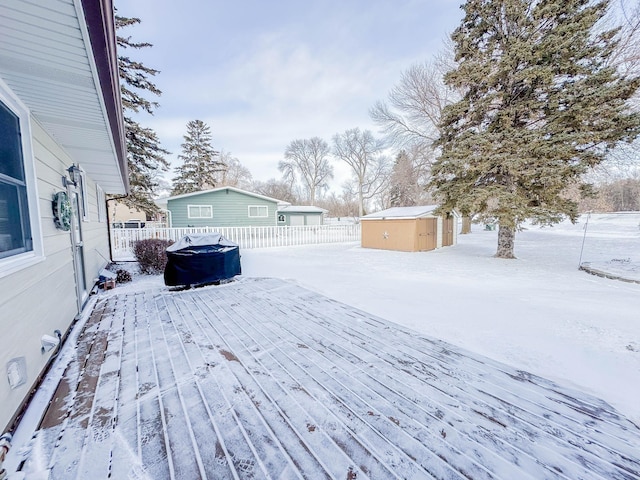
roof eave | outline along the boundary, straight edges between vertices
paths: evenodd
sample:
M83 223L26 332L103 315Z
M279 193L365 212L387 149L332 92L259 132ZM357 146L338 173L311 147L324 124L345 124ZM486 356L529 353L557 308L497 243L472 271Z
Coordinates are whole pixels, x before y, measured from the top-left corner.
M285 205L290 205L290 203L285 201L269 197L259 194L240 189L236 187L228 186L224 186L211 189L194 192L173 196L166 198L166 202L173 200L185 198L202 194L215 192L220 191L227 189L235 192L276 203L278 206Z
M124 188L127 194L130 190L125 140L124 121L119 79L115 24L113 4L111 0L80 0L85 20L98 77L99 85L111 132L115 152Z

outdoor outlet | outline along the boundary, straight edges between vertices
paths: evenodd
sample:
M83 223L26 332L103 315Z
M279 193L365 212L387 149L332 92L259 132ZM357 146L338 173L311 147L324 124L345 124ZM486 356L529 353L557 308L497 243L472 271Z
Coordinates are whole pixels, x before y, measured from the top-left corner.
M51 351L52 349L56 347L58 343L58 339L55 337L48 335L43 335L41 339L42 351L43 353Z

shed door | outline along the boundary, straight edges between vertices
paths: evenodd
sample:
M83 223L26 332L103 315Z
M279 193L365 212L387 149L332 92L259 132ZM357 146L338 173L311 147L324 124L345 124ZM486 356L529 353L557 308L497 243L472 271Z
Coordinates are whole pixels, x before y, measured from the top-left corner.
M417 224L418 246L418 251L426 251L435 249L437 241L436 235L437 227L437 219L433 218L427 218L425 219L420 219L416 220Z
M443 233L442 242L443 246L449 246L453 245L453 226L454 224L452 216L448 216L443 218Z
M309 225L320 225L320 219L321 219L320 215L307 215L306 218L306 224Z

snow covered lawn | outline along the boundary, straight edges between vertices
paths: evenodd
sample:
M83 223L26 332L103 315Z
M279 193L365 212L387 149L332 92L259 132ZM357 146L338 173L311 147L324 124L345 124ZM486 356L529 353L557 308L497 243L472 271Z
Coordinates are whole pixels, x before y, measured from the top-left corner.
M566 222L552 228L532 227L516 236L516 260L494 259L498 232L481 230L476 224L471 235L460 235L457 247L422 253L411 253L364 249L355 244L347 244L241 251L243 274L247 276L268 276L293 279L305 287L435 338L441 339L513 366L582 390L605 399L640 425L640 285L597 277L578 270L586 216L576 226ZM610 272L628 276L640 270L640 215L591 215L582 260Z

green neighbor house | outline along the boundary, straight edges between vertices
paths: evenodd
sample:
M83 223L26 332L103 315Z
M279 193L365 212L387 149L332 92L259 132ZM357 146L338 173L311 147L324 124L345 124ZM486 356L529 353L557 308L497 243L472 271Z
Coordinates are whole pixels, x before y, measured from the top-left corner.
M169 211L170 227L206 227L278 226L278 209L291 205L287 202L232 187L226 186L208 190L170 197L158 202L159 206Z

